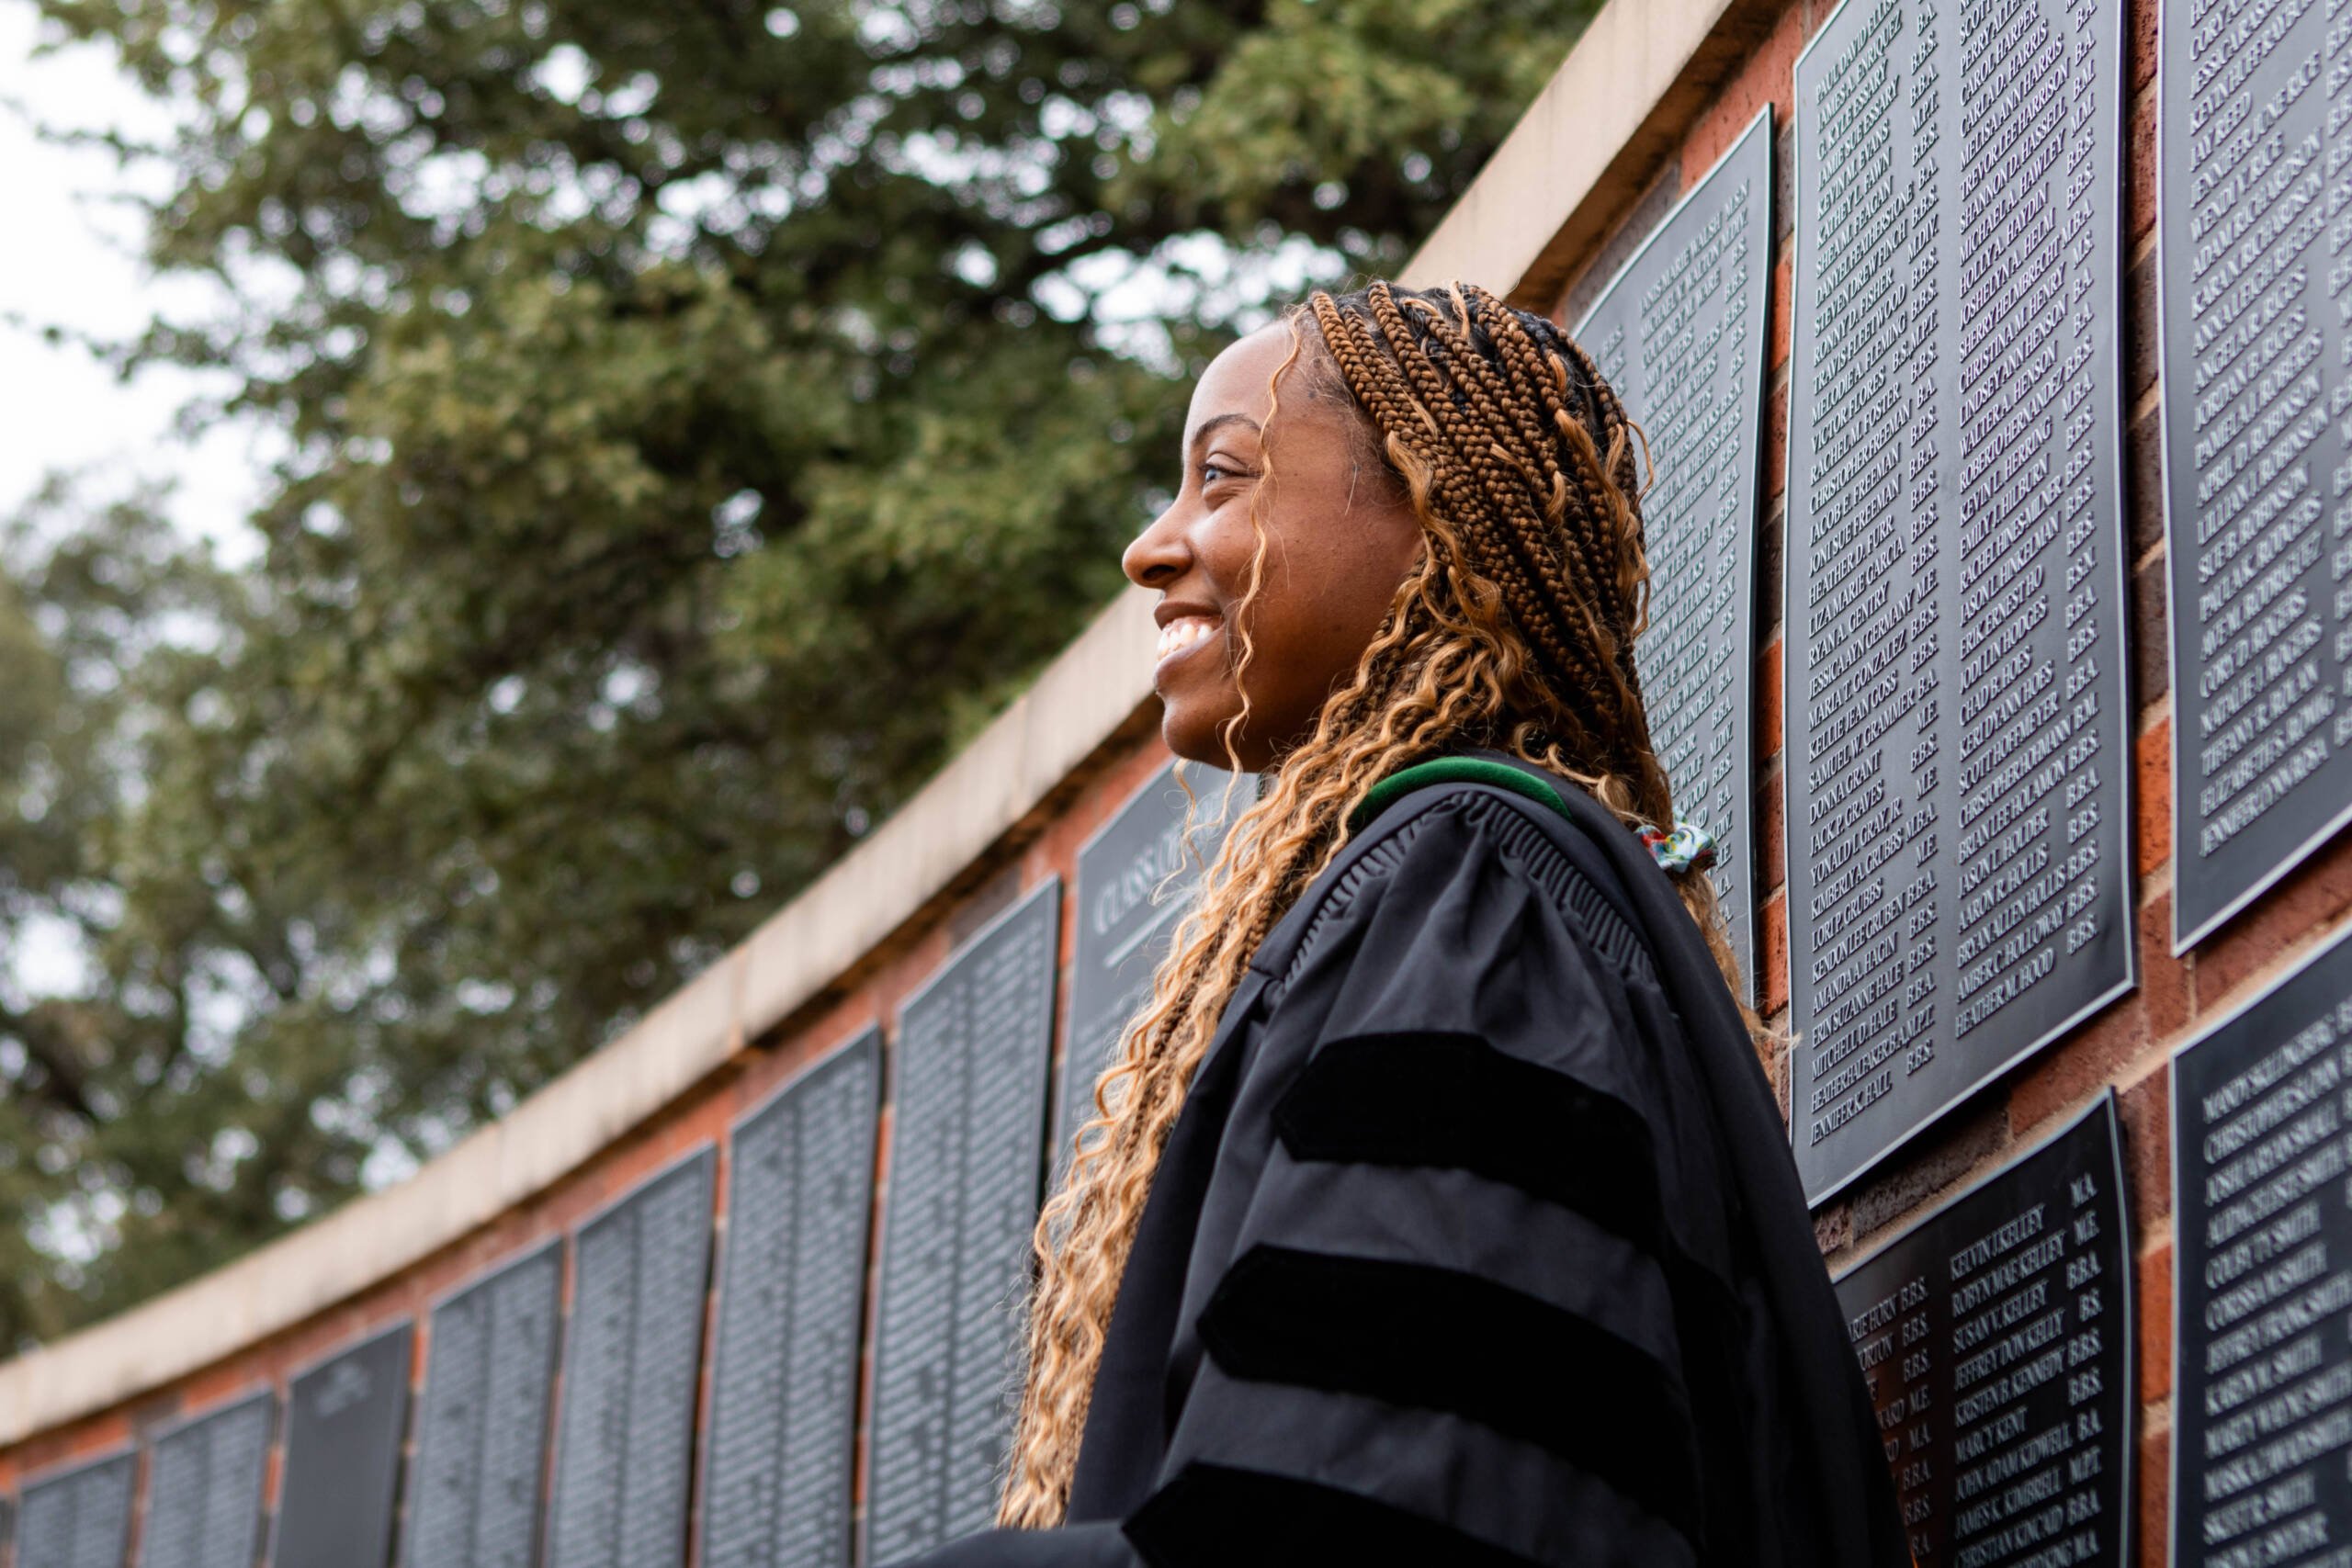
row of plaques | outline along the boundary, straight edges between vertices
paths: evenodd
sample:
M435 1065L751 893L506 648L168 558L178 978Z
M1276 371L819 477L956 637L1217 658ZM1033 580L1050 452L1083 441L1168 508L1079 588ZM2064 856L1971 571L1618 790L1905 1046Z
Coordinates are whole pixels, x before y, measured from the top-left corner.
M2169 1555L2175 1564L2336 1563L2352 1531L2352 933L2344 933L2182 1048L2169 1062L2173 1242ZM2069 1126L1908 1228L1835 1282L1920 1568L2007 1568L2055 1564L2117 1568L2132 1561L2136 1330L2118 1104L2111 1089Z
M726 1247L717 1283L707 1424L699 1421L718 1151L706 1146L661 1171L577 1227L568 1323L560 1240L508 1260L433 1306L401 1523L398 1521L416 1330L404 1322L295 1376L288 1389L280 1506L272 1524L262 1507L279 1404L260 1393L169 1429L151 1441L139 1568L361 1568L391 1561L397 1525L401 1568L652 1568L686 1562L690 1529L707 1568L845 1568L852 1561L855 1427L883 1070L880 1033L869 1031L737 1122L729 1140ZM1010 1432L1019 1304L1045 1168L1061 887L1048 881L964 945L901 1010L892 1165L882 1223L865 1560L893 1562L989 1522ZM1171 937L1171 923L1233 798L1225 774L1159 772L1081 852L1071 1043L1059 1118L1065 1142ZM33 1481L14 1508L15 1568L122 1568L130 1546L137 1456L126 1451ZM699 1433L703 1495L689 1520Z
M2132 558L2123 470L2124 0L1844 0L1796 62L1782 699L1793 1147L1810 1197L1825 1201L1903 1146L1913 1134L2133 985L2130 692L2121 607ZM2156 278L2165 570L2169 574L2174 949L2199 942L2352 820L2352 5L2343 0L2160 0ZM2352 1523L2352 938L2342 939L2177 1055L2170 1070L2176 1240L2172 1561L2230 1564L2336 1562ZM2136 1371L2119 1134L2112 1096L2047 1144L1930 1215L1838 1282L1922 1568L2129 1562ZM1679 809L1725 839L1719 888L1744 962L1756 886L1747 797L1756 447L1763 426L1744 291L1769 274L1769 123L1760 120L1662 223L1577 329L1649 435L1659 479L1645 503L1656 599L1639 665Z
M1849 0L1822 25L1795 66L1792 322L1783 581L1782 779L1792 1050L1791 1136L1808 1197L1824 1201L1980 1087L2132 986L2120 373L2122 0L1991 0L1967 6ZM1755 625L1772 247L1773 128L1768 108L1663 220L1575 329L1643 427L1657 479L1643 500L1654 599L1636 662L1679 813L1711 829L1723 845L1714 874L1735 953L1753 979L1758 863L1753 811Z
M1821 23L1795 64L1781 703L1793 1150L1810 1199L1826 1201L1960 1102L2135 984L2126 587L2123 345L2125 0L1848 0ZM2343 0L2162 0L2157 237L2164 521L2169 583L2174 946L2185 952L2352 819L2352 19ZM1773 136L1768 109L1661 222L1576 329L1645 430L1657 479L1645 499L1654 613L1637 660L1679 810L1724 840L1716 881L1742 964L1754 957L1753 660Z

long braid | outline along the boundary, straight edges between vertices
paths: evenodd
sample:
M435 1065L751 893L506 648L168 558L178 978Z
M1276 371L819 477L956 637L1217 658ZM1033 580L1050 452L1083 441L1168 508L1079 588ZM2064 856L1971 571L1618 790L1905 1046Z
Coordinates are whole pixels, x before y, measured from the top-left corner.
M1627 822L1671 822L1671 789L1653 749L1631 649L1646 615L1647 581L1633 447L1639 435L1589 356L1551 323L1469 284L1417 293L1377 284L1356 295L1315 294L1288 317L1295 350L1272 379L1277 412L1289 380L1351 411L1365 446L1403 488L1429 545L1351 675L1325 701L1312 733L1282 758L1266 792L1234 825L1155 976L1153 997L1100 1079L1067 1177L1040 1218L1024 1388L1001 1521L1040 1528L1062 1519L1112 1308L1159 1157L1221 1016L1259 945L1347 842L1346 817L1375 783L1411 762L1460 747L1492 746L1575 779ZM1737 978L1709 881L1692 874L1679 888L1727 976ZM1234 627L1242 670L1252 657L1247 624L1268 549L1264 528ZM1750 1014L1759 1053L1775 1045Z

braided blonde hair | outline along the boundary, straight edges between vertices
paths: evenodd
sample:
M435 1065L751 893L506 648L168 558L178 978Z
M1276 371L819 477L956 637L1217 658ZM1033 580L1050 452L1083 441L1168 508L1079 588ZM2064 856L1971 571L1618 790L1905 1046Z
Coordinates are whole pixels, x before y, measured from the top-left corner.
M1413 761L1470 746L1494 747L1574 779L1628 823L1672 823L1671 789L1653 749L1631 648L1646 621L1647 581L1631 421L1588 354L1550 322L1469 284L1414 291L1378 283L1345 297L1318 292L1288 313L1293 350L1272 378L1277 406L1287 373L1299 367L1307 394L1351 404L1376 466L1408 497L1429 545L1350 678L1324 703L1312 734L1282 757L1267 793L1236 822L1155 976L1153 995L1095 1088L1096 1114L1079 1133L1076 1156L1035 1234L1039 1273L1027 1337L1026 1378L1000 1521L1040 1529L1062 1520L1112 1306L1161 1151L1224 1010L1259 944L1347 841L1348 815L1374 783ZM1737 995L1738 978L1708 879L1691 874L1679 887ZM1253 509L1260 547L1240 606L1237 685L1250 659L1246 615L1261 581L1267 536ZM1225 723L1227 750L1249 709ZM1749 1014L1760 1052L1769 1039Z

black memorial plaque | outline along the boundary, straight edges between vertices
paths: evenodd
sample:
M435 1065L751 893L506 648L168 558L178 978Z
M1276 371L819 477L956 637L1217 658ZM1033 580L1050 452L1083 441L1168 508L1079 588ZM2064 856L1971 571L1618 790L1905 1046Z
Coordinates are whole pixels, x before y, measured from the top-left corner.
M2352 1531L2352 1488L2346 1452L2352 1447L2352 1212L2346 1203L2352 1140L2346 1127L2352 1074L2352 942L2341 937L2256 998L2202 1034L2172 1059L2176 1333L2173 1392L2173 1561L2176 1564L2340 1563Z
M880 1035L871 1031L799 1077L733 1130L699 1559L706 1568L846 1568L851 1560L854 1445L862 1310L871 1211L880 1071Z
M2165 0L2162 9L2159 242L2165 484L2171 590L2176 946L2184 949L2236 911L2352 818L2352 23L2341 0Z
M2115 1100L2110 1092L2069 1128L1931 1213L1835 1283L1870 1391L1917 1568L2119 1568L2132 1561L2127 1483L2136 1460L2131 1434L2136 1400L2131 1273Z
M712 1233L716 1150L707 1146L648 1180L579 1228L574 1239L574 1284L563 1354L560 1422L549 1529L548 1568L667 1568L685 1562L690 1481Z
M536 1568L551 1394L561 1319L561 1243L554 1241L464 1287L435 1306L431 1315L425 1376L401 1555L404 1568L436 1568L455 1562L476 1568Z
M128 1551L135 1457L127 1451L25 1484L18 1501L15 1568L121 1568Z
M1652 573L1649 628L1635 648L1655 747L1673 785L1678 814L1713 831L1720 845L1713 874L1735 953L1753 989L1752 785L1755 553L1762 467L1766 334L1771 265L1772 131L1769 107L1613 278L1575 332L1643 429L1657 480L1643 499L1644 533Z
M1786 592L1785 794L1792 1027L1792 1137L1808 1196L1824 1200L1973 1090L2132 985L2122 555L2119 329L2123 0L1848 0L1818 31L1795 66L1797 166Z
M1255 800L1256 778L1195 765L1186 765L1182 783L1172 763L1154 774L1079 852L1076 881L1077 919L1069 1033L1054 1141L1058 1155L1066 1157L1078 1129L1093 1114L1092 1092L1128 1023L1148 998L1154 969L1169 950L1176 925L1190 905L1201 868L1219 852L1227 825ZM1187 846L1186 821L1196 824Z
M266 1393L187 1423L158 1438L151 1447L145 1510L137 1568L253 1568L263 1538L264 1491L267 1457L276 1425L276 1399Z
M966 945L903 1010L898 1036L889 1179L882 1228L875 1404L871 1425L865 1561L888 1564L990 1523L1014 1410L1018 1308L1039 1202L1055 991L1060 884L1049 881Z
M406 1321L295 1376L289 1387L283 1476L271 1560L274 1568L382 1568L390 1561L397 1489L408 1414L414 1325Z

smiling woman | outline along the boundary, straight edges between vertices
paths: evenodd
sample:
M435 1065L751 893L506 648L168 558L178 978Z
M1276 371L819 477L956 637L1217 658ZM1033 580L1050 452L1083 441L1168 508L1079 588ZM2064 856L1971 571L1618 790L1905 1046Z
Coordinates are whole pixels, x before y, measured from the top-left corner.
M1215 360L1195 388L1186 425L1183 483L1174 502L1128 548L1123 566L1130 579L1164 595L1155 613L1161 629L1153 682L1165 705L1165 737L1176 753L1258 771L1272 764L1277 745L1303 734L1337 682L1356 667L1422 547L1422 534L1408 498L1369 439L1365 423L1343 396L1295 394L1283 408L1277 387L1298 356L1300 341L1288 322L1280 321L1241 340ZM1250 604L1246 682L1235 680L1242 642L1228 631L1244 600Z
M1893 1568L1908 1561L1870 1406L1819 1258L1754 1034L1725 978L1720 925L1651 744L1632 652L1647 595L1632 425L1589 356L1552 324L1466 285L1416 293L1382 286L1307 304L1225 352L1202 377L1187 418L1180 492L1125 555L1128 576L1161 594L1156 680L1173 750L1269 773L1267 790L1230 835L1097 1097L1065 1183L1043 1216L1022 1416L998 1529L924 1558L927 1568L1022 1564L1758 1564L1774 1568Z

